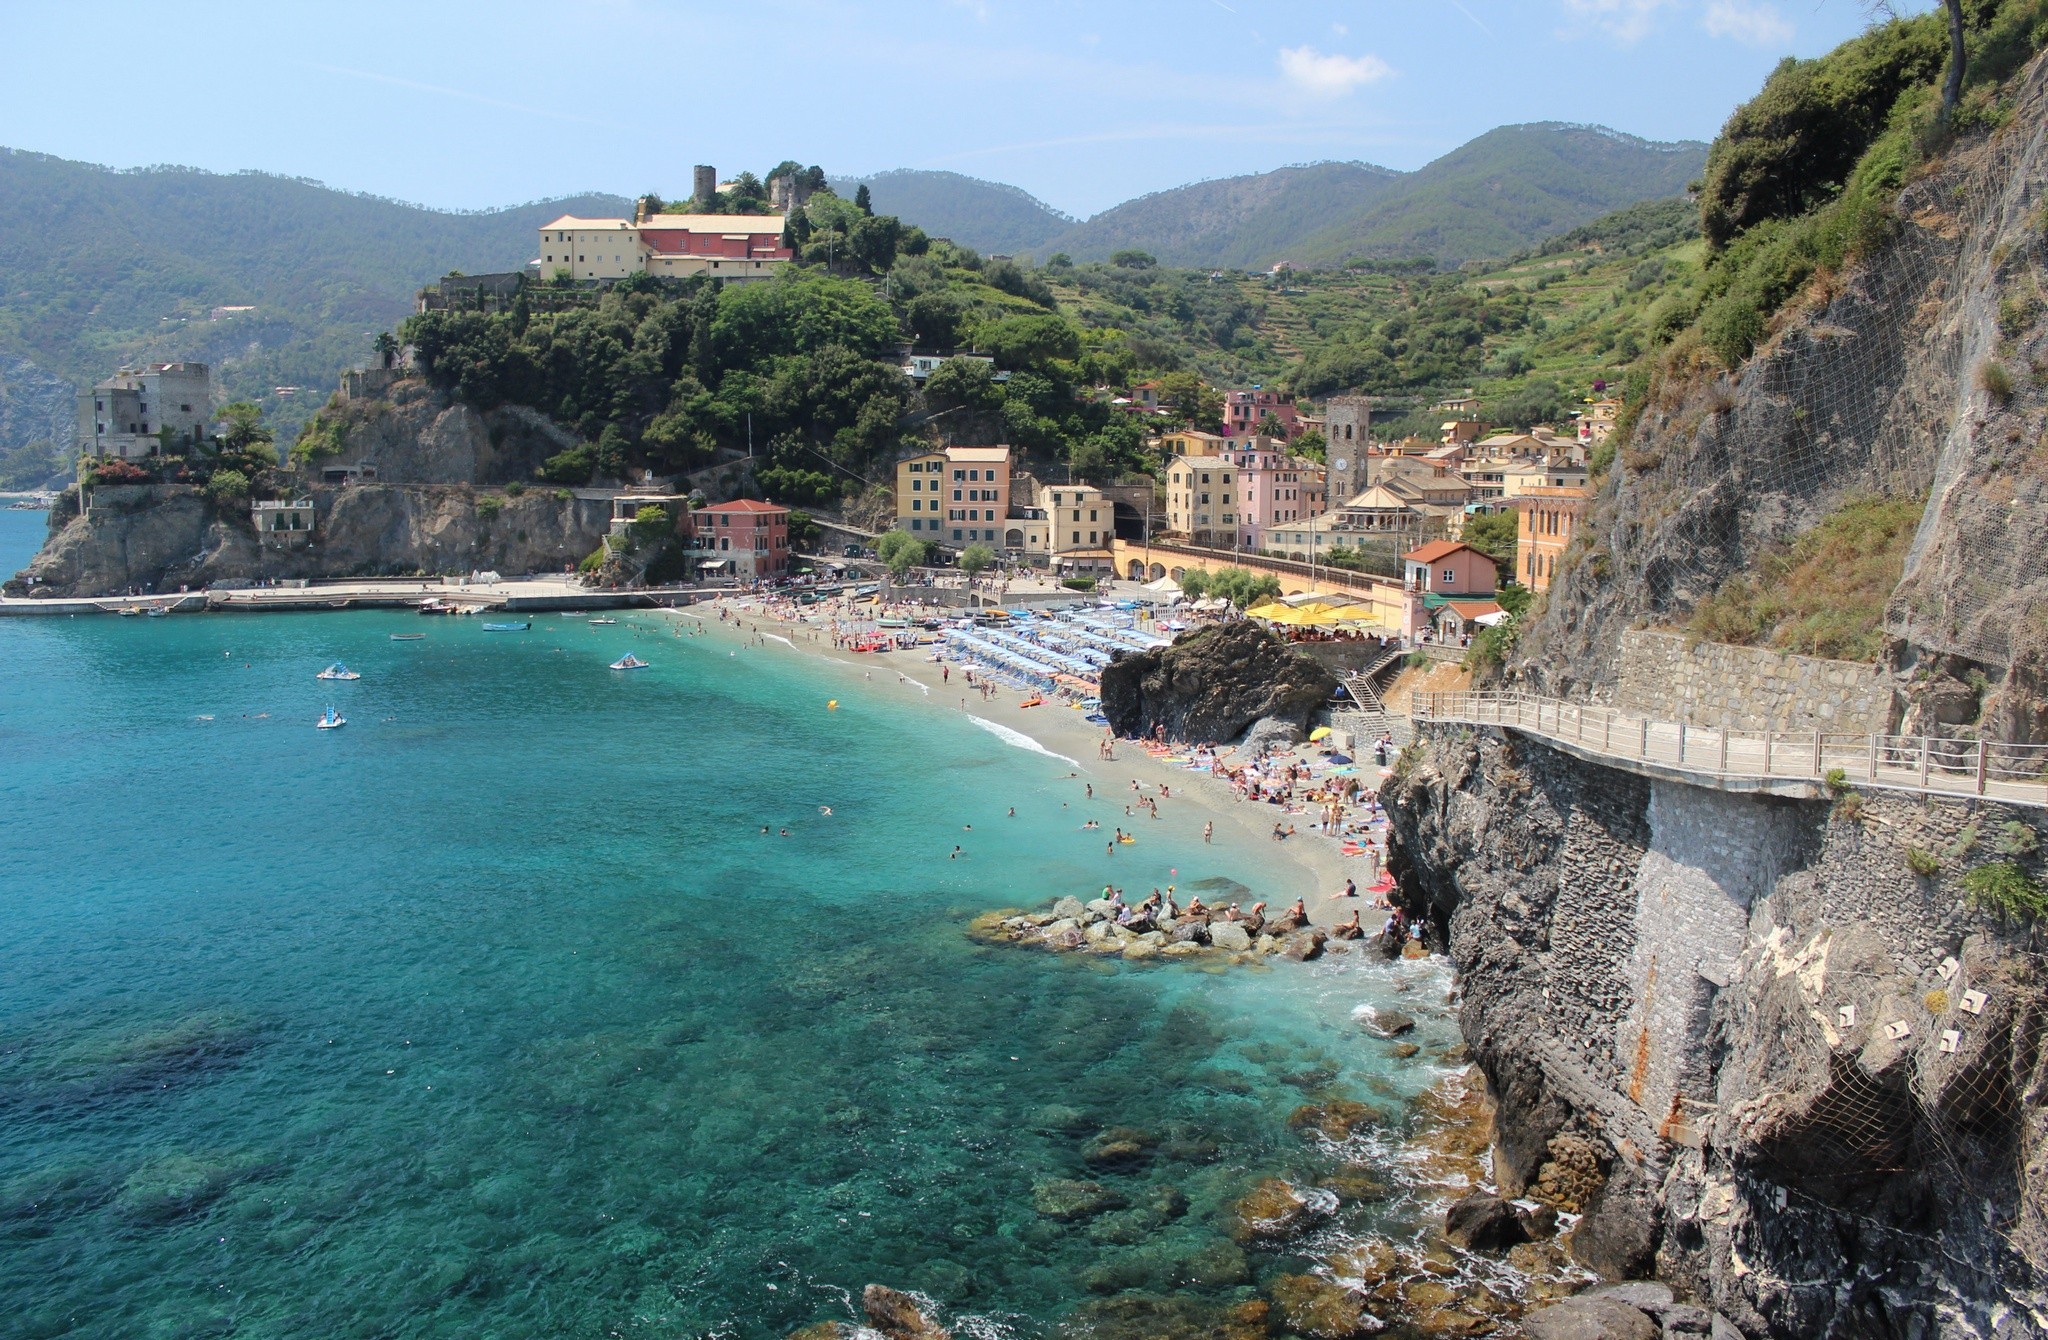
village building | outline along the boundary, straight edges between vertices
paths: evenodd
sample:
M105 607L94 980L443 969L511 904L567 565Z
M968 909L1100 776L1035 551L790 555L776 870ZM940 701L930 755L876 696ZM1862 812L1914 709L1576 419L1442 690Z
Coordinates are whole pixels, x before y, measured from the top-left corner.
M1610 398L1593 402L1581 413L1576 426L1576 438L1581 445L1589 448L1604 443L1616 428L1622 407L1622 401Z
M1326 403L1324 416L1326 447L1328 496L1338 499L1348 499L1364 491L1373 482L1368 463L1372 453L1370 426L1372 400L1364 396L1335 396Z
M1249 390L1224 391L1223 420L1227 436L1238 438L1268 433L1267 419L1272 419L1279 429L1279 436L1288 441L1298 437L1303 430L1299 413L1292 399L1279 393L1255 387Z
M1255 437L1222 453L1225 460L1237 467L1238 500L1235 544L1249 550L1268 548L1268 537L1273 528L1299 523L1322 514L1326 509L1326 483L1323 468L1313 461L1286 453L1280 440L1264 437Z
M162 453L165 429L176 452L205 440L213 415L213 393L209 365L193 362L152 363L139 368L127 366L78 395L76 417L78 454L132 460Z
M1007 446L952 447L907 458L896 466L896 527L924 540L957 550L973 544L1022 549L1024 544L1005 546L1005 531L1011 518L1011 448Z
M1516 575L1521 584L1539 593L1548 590L1560 560L1571 544L1591 502L1591 492L1583 487L1534 487L1515 497L1512 504L1518 512Z
M1237 468L1226 455L1174 455L1167 467L1167 530L1201 546L1230 546L1235 542L1241 506Z
M539 253L532 264L544 279L566 271L574 280L616 280L642 273L672 278L700 274L731 281L770 278L794 255L783 243L784 218L779 215L637 214L635 219L559 217L541 228Z
M706 575L728 574L743 582L764 581L786 575L789 561L788 508L748 498L695 509L687 514L687 525L694 538L698 573Z

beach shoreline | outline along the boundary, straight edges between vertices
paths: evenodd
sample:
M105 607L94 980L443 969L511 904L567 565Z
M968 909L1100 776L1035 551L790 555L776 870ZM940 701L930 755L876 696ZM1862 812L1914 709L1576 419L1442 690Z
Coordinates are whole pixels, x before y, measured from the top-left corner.
M822 661L848 676L847 695L872 693L959 714L998 737L1010 731L1073 768L1081 785L1092 785L1103 800L1129 798L1134 780L1148 798L1158 798L1162 784L1172 793L1160 801L1160 811L1215 823L1217 839L1234 844L1264 843L1273 848L1273 884L1255 891L1276 916L1298 897L1304 902L1311 924L1328 930L1358 910L1368 935L1377 930L1377 907L1363 890L1376 872L1370 860L1342 856L1336 840L1305 830L1283 841L1272 840L1271 824L1290 818L1278 807L1241 799L1236 788L1219 777L1164 762L1133 741L1117 740L1111 759L1096 756L1106 730L1089 724L1069 705L1049 699L1038 707L1024 708L1025 693L999 685L991 697L964 688L961 664L953 663L950 681L928 647L876 653L852 653L832 645L831 614L791 618L757 597L728 596L686 608L644 612L643 616L674 628L693 623L735 645L760 638L755 647ZM1134 808L1127 828L1143 841L1154 823L1147 811ZM1070 894L1094 894L1095 890L1046 889L1045 903ZM1356 897L1341 896L1347 878L1362 888ZM1178 822L1164 836L1185 843ZM1148 891L1127 889L1133 903Z

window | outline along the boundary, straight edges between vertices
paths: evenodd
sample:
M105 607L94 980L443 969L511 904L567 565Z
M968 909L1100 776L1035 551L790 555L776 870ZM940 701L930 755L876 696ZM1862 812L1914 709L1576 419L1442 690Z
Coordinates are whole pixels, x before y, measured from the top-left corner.
M959 528L955 528L952 533L952 538L957 541L962 538L962 532Z
M956 482L966 479L966 472L960 468L953 471L953 477Z
M962 501L962 490L956 488L953 491L953 501Z

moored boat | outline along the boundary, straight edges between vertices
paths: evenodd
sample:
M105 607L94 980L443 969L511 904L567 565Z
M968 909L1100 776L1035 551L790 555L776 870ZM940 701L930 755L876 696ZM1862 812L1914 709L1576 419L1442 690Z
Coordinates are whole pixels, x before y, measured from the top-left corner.
M334 707L330 706L325 713L316 723L316 729L327 730L337 729L346 725L346 719L342 717Z
M336 662L315 675L317 679L331 681L352 681L361 679L360 674L351 670L342 663Z
M518 622L486 622L482 626L484 632L521 632L529 630L531 622L525 621Z
M632 653L628 653L618 660L610 664L609 668L613 670L628 670L648 667L649 663L642 660Z
M389 635L391 641L405 641L422 640L425 635L420 633L401 634L396 633Z

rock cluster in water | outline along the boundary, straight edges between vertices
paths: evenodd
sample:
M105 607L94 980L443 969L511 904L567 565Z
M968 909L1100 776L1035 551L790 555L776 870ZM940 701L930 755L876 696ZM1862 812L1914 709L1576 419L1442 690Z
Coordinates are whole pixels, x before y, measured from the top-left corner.
M1331 933L1288 914L1275 918L1216 910L1175 916L1135 914L1120 920L1127 909L1107 898L1086 902L1070 896L1058 899L1049 910L1025 913L1008 910L986 913L973 921L969 933L983 942L1029 945L1052 950L1118 956L1131 961L1209 956L1233 962L1249 962L1272 955L1302 962L1347 949L1345 932Z

